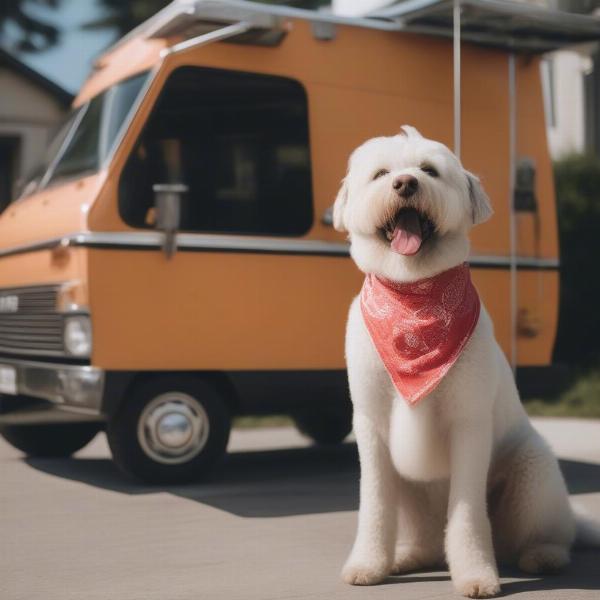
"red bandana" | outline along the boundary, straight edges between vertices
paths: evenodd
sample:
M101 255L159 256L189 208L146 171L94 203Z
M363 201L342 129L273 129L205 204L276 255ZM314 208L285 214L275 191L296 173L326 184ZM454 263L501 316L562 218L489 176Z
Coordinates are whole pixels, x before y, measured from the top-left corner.
M410 405L414 405L434 389L456 361L476 326L480 311L480 302L478 294L471 281L468 264L463 264L430 278L410 283L396 283L370 274L366 276L361 292L361 306L364 319L372 340L396 388Z

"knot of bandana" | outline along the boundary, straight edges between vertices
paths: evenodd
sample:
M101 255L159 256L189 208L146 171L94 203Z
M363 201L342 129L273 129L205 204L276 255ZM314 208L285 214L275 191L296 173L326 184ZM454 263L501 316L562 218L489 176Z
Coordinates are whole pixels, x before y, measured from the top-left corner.
M411 283L396 283L370 274L366 276L361 292L361 307L364 320L374 344L395 386L402 396L410 405L414 405L434 389L456 361L472 334L477 323L480 311L480 302L478 294L471 281L469 268L466 263L432 277Z

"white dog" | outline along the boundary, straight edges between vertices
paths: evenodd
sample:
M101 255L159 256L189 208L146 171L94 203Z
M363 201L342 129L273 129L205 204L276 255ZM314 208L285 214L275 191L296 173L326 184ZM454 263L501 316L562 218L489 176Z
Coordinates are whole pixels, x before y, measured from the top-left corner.
M443 144L423 138L415 128L405 126L401 135L371 139L354 151L333 211L335 228L349 232L352 258L367 277L363 290L350 307L346 343L350 390L354 407L354 426L361 462L360 505L356 540L341 575L349 584L366 585L381 582L387 575L437 565L446 559L456 591L470 597L490 597L500 591L495 555L530 573L558 570L569 562L570 549L577 534L588 543L600 543L599 531L576 520L569 503L567 490L556 460L544 440L533 429L522 406L508 362L495 340L492 322L471 285L465 263L469 253L468 235L471 227L488 219L493 212L478 179L463 169L459 161ZM406 291L423 295L415 305L401 305ZM424 330L412 332L413 322L423 325L422 310L429 311ZM429 302L427 290L442 286L439 297Z

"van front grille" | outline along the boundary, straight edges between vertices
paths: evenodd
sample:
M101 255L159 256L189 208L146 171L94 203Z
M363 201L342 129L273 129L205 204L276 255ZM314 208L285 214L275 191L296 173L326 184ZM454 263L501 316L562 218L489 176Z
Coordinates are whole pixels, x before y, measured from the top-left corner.
M56 302L59 285L47 285L18 288L6 288L0 289L0 352L33 355L64 356L65 352L63 344L63 316L56 311Z

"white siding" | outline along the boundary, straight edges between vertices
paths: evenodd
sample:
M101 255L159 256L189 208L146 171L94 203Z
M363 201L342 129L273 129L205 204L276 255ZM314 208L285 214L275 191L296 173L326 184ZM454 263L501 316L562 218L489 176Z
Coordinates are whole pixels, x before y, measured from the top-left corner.
M585 147L584 92L583 76L591 67L591 61L589 57L581 55L573 51L561 51L552 54L547 60L547 67L542 70L545 81L545 93L548 141L551 155L555 159L573 152L583 152Z

